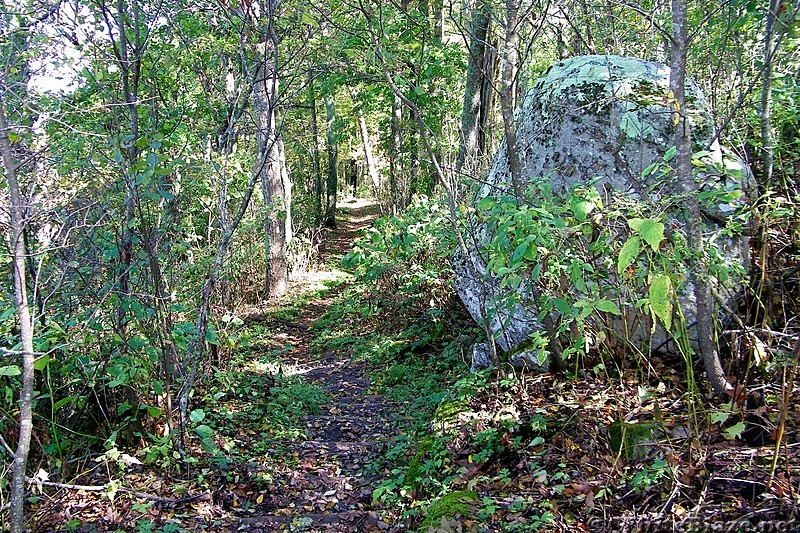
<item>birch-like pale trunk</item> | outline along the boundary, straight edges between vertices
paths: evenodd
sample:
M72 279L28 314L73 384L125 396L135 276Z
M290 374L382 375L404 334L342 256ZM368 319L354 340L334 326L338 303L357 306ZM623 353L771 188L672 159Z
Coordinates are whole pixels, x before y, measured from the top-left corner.
M32 433L32 414L34 383L34 352L33 341L34 327L28 303L26 271L26 257L24 241L26 202L21 190L17 172L18 166L13 154L9 133L10 129L5 110L5 101L0 93L0 148L10 203L9 209L11 234L10 247L12 256L13 300L17 313L18 324L20 328L22 364L22 384L19 401L19 432L13 465L9 523L12 533L22 533L25 529L24 505L26 470Z

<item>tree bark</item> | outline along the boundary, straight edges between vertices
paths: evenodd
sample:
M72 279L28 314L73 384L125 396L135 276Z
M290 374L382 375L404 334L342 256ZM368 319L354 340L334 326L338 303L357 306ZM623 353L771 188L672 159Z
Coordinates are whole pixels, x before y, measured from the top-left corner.
M277 130L275 126L275 101L278 83L276 71L271 56L275 51L269 51L266 58L258 63L254 80L255 107L258 123L258 137L259 155L257 163L266 213L265 218L266 290L268 298L281 297L287 292L288 274L286 259L286 226L285 221L288 213L279 155L279 142Z
M314 192L314 196L315 220L317 224L321 223L323 218L322 203L323 192L322 191L322 180L320 156L319 143L319 132L316 108L316 95L314 89L313 78L313 74L310 74L309 87L309 102L311 118L311 124L313 147Z
M488 97L486 93L490 86L486 81L487 76L491 76L491 69L486 71L488 54L486 41L491 21L491 4L486 0L479 0L473 11L470 32L469 54L466 78L464 99L461 120L461 134L456 166L457 170L461 170L468 160L480 156L485 148L485 125L487 114Z
M285 245L287 249L293 238L294 234L292 215L292 210L293 186L286 159L285 145L282 138L278 138L277 144L279 169L285 210L284 226L285 238Z
M26 202L21 192L17 173L18 167L13 155L9 134L10 130L5 111L5 101L0 93L0 147L10 200L9 213L10 217L13 284L13 300L17 313L22 349L22 387L20 393L19 435L13 463L9 521L12 533L25 531L24 504L26 467L32 433L32 414L34 382L34 354L33 339L34 327L28 303L26 280L26 257L24 241Z
M390 209L392 214L397 214L398 210L404 206L400 206L400 197L398 193L398 176L401 172L400 151L402 140L401 130L402 116L402 103L396 95L394 95L392 106L391 128L389 162Z
M327 94L324 98L324 102L326 111L326 117L327 165L328 163L326 182L325 215L324 223L326 227L332 228L336 227L336 209L338 178L337 170L338 156L336 125L335 104L332 95Z
M773 46L773 40L777 15L781 7L782 0L770 0L766 17L764 43L764 65L762 79L760 125L763 156L763 172L762 183L766 186L771 185L774 163L774 140L772 132L771 119L772 89L772 63L774 53Z
M692 146L690 126L685 109L685 84L688 41L686 0L672 0L672 51L670 81L670 88L674 97L674 109L676 124L674 139L676 150L675 162L678 183L686 199L689 244L694 250L696 259L692 262L691 277L695 290L697 305L697 315L696 328L698 339L698 344L708 379L715 391L719 394L733 392L733 388L727 379L718 354L714 315L714 303L710 277L704 257L703 227L698 197L698 188L693 176L692 159Z
M517 66L517 44L518 0L506 0L506 10L505 33L501 87L501 109L503 118L504 132L507 148L508 163L511 174L513 189L518 204L523 203L525 196L525 188L522 181L520 157L518 151L516 129L514 121L515 94L514 87L515 77Z
M359 109L357 113L363 148L368 172L377 198L379 197L382 184L375 161L369 136L369 132L365 118L362 111Z

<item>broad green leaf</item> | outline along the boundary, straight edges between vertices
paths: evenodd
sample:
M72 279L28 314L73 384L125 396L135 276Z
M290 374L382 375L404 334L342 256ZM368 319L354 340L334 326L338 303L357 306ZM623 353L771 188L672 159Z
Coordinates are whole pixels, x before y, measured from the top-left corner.
M523 258L529 246L529 242L526 240L518 246L513 253L511 260L512 264L517 262Z
M638 218L632 218L627 220L627 223L629 227L633 230L638 233L644 221L644 219Z
M664 233L665 227L663 223L649 219L647 220L643 220L641 225L637 231L640 235L650 246L654 252L658 251L661 243L664 239Z
M194 423L200 422L201 421L205 418L205 414L203 410L201 409L196 409L190 412L190 421Z
M575 216L578 220L582 222L586 220L587 216L592 210L594 206L592 202L583 198L575 196L572 196L570 199L571 208Z
M712 423L723 423L729 419L730 413L724 410L715 410L710 413L710 419Z
M214 455L219 451L214 441L209 437L205 437L201 439L201 448L208 453Z
M211 428L207 425L199 425L195 430L198 435L203 438L208 438L212 436L214 432L212 428Z
M676 146L671 146L664 155L663 160L668 161L672 160L675 156L677 152L677 150Z
M604 299L598 300L595 305L595 308L599 311L613 314L618 316L622 314L621 311L616 303L610 300Z
M478 208L482 210L488 210L492 208L496 203L494 197L488 196L481 199L478 203Z
M728 428L723 431L723 435L729 440L733 440L741 436L745 429L745 424L742 420L736 424Z
M655 316L661 319L668 331L671 329L673 306L670 295L671 291L671 280L667 275L661 274L657 274L651 281L649 287L649 299L651 309Z
M553 298L552 301L555 308L562 314L566 314L570 312L572 308L568 302L564 299L560 298Z
M544 443L545 439L540 436L536 436L528 445L528 447L534 447Z
M15 365L11 365L5 366L0 367L0 377L6 376L10 377L20 375L21 371L19 367Z
M638 236L632 236L624 244L620 252L617 263L617 270L620 275L634 262L639 253L640 247L640 241Z
M34 369L38 371L42 371L49 363L51 359L48 355L44 355L34 360Z

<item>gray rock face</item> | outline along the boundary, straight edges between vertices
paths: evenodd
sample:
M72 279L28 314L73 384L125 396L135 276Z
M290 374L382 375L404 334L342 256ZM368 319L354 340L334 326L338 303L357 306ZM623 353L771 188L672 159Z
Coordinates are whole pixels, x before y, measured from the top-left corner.
M577 185L593 185L603 198L619 194L634 200L657 200L679 192L679 185L655 172L647 174L646 169L661 159L672 144L674 117L669 80L669 68L657 63L617 56L580 56L554 64L532 87L516 115L523 179L530 181L546 178L554 194L564 195ZM493 302L508 296L509 287L503 288L493 276L486 276L486 263L480 249L488 240L487 231L476 219L476 228L470 239L474 247L469 257L456 257L457 292L475 320L483 325L487 318L502 350L513 351L528 341L531 333L542 328L534 302L536 295L535 288L525 284L515 289L517 304L509 309L494 309ZM746 186L747 170L736 158L725 156L717 143L710 143L715 128L705 106L704 97L692 82L687 80L687 109L696 151L706 150L709 161L729 171L704 174L698 177L705 184L731 189ZM475 206L484 197L514 194L504 142L495 157L490 171L474 200ZM704 214L716 231L720 230L727 216L739 209L740 205L719 203L709 207ZM747 258L743 239L718 239L717 244L733 262ZM689 324L695 312L690 290L684 289L683 311ZM639 331L640 336L646 336L650 331Z

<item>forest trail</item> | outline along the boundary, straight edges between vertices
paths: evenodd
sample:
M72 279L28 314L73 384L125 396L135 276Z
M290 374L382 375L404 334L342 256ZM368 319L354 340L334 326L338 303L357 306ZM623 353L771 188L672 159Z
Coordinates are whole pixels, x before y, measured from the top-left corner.
M304 438L272 442L273 449L290 459L268 473L273 481L267 495L256 508L257 514L240 518L233 529L239 531L366 531L389 528L372 508L372 493L380 478L374 466L381 461L385 444L393 431L392 403L382 395L369 393L370 384L365 361L352 357L348 350L332 349L314 350L315 335L314 322L324 316L343 287L339 286L328 293L304 304L296 317L279 325L271 317L272 325L283 331L292 349L282 355L283 365L323 391L326 399L319 407L319 412L303 415L301 422ZM334 264L350 249L361 232L372 224L377 214L377 205L360 202L340 209L339 226L328 234L323 255L325 264ZM302 283L293 290L303 291Z

